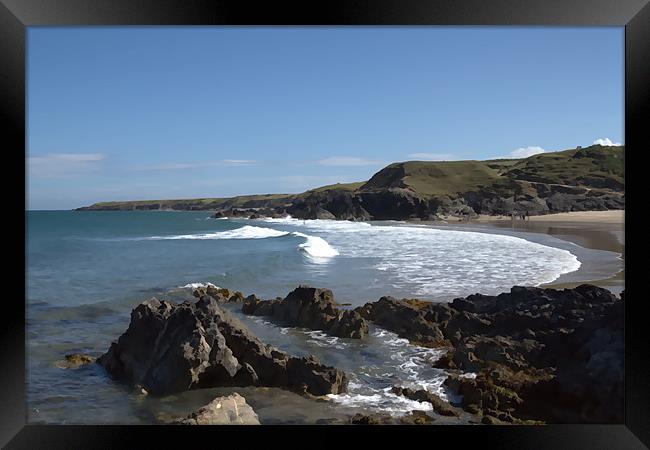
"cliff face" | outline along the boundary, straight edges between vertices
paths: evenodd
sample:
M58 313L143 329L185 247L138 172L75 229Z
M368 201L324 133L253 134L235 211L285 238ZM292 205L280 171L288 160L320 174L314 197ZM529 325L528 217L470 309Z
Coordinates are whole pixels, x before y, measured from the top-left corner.
M367 183L328 186L295 195L264 195L237 197L226 199L205 199L99 203L79 210L130 210L137 209L216 210L219 216L289 215L303 219L377 220L397 220L414 219L433 220L443 215L470 217L478 214L495 215L525 214L534 215L573 211L623 209L625 204L624 183L624 147L594 146L538 155L516 160L466 161L412 161L392 164L376 173Z

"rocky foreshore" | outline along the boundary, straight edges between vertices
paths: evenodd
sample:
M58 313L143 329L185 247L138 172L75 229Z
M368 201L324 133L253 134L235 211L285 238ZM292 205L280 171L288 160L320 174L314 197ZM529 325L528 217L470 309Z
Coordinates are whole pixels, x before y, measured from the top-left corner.
M533 420L551 423L617 423L623 421L623 364L624 348L623 319L624 301L605 289L590 285L582 285L572 289L557 290L514 286L509 293L492 296L476 294L447 303L435 303L386 297L357 309L363 317L420 345L449 348L447 353L434 365L448 370L450 375L445 384L452 392L462 395L461 406L468 412L511 423ZM462 372L474 373L475 377L457 376Z
M223 386L269 386L285 388L308 396L345 393L348 378L342 371L325 365L312 357L296 358L265 344L218 304L238 302L245 314L263 315L282 325L320 330L338 337L365 339L371 322L419 345L444 349L446 353L433 365L448 372L445 388L462 400L453 406L429 391L393 386L393 393L418 401L430 403L436 415L454 417L468 413L484 424L531 423L617 423L623 421L623 322L624 294L619 298L608 291L591 285L582 285L576 288L559 290L514 286L510 292L494 296L476 294L444 303L386 297L353 309L346 309L336 302L330 290L300 286L282 299L264 300L212 286L195 290L198 301L178 304L155 299L144 302L133 310L128 330L97 360L113 377L138 386L154 395L199 388ZM351 423L396 423L370 412L351 419ZM398 423L430 423L433 419L414 413Z

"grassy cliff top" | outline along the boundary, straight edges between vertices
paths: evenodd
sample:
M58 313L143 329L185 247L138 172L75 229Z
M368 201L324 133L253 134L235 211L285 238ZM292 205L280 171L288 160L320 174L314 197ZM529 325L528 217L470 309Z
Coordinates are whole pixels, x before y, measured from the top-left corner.
M470 160L468 161L411 161L391 164L374 175L360 190L365 191L380 190L390 188L410 188L419 194L425 196L431 196L446 195L478 189L492 184L500 178L498 170L490 167L484 162Z
M595 145L590 147L538 154L524 159L502 159L482 161L471 160L461 161L410 161L391 164L378 172L365 184L359 190L364 191L373 191L394 188L408 188L425 197L434 197L478 190L482 188L496 188L508 182L517 180L553 184L621 189L624 182L624 146L610 147Z
M256 207L268 204L280 204L291 201L295 196L291 194L261 194L257 195L249 195L226 198L206 198L184 199L148 200L124 201L98 202L86 208L91 209L109 209L120 210L143 209L188 209L191 207L195 209L217 209L229 207L242 208L249 208ZM184 208L178 208L181 204Z
M363 182L342 183L338 183L324 186L312 189L305 193L314 192L319 192L329 190L337 190L354 191L358 190L358 189L367 182L361 181Z
M624 184L624 146L605 146L595 145L588 147L557 152L538 154L522 160L511 166L506 175L514 179L556 184L575 185L582 185L589 186L601 180L608 180L616 184Z
M432 197L457 194L484 189L497 193L519 181L535 182L622 190L624 186L624 146L592 146L556 152L541 153L524 159L499 159L483 161L472 160L460 161L408 161L391 164L375 173L368 182L340 183L319 187L300 194L273 194L247 195L229 198L211 198L109 202L101 202L83 209L113 209L120 210L143 209L210 209L271 207L280 206L311 193L329 190L341 190L355 192L378 191L395 188L409 189L423 197Z

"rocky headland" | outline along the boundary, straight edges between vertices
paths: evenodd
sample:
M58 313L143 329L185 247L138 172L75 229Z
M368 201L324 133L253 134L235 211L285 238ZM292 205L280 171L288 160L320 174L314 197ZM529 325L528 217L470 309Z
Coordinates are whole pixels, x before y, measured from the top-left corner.
M235 197L176 200L159 200L97 203L77 210L197 210L214 211L213 218L273 218L291 216L300 219L371 220L437 220L445 215L469 219L478 215L541 215L559 212L625 209L624 178L624 146L593 146L540 154L522 159L500 159L484 161L410 161L391 164L376 173L367 182L330 185L310 190L300 194L272 194Z
M207 387L230 386L268 386L284 388L310 397L346 392L347 378L342 371L325 365L312 357L297 358L264 344L219 304L238 303L245 314L263 315L282 325L321 330L335 336L364 340L370 323L393 332L417 345L443 349L445 354L433 364L447 373L445 388L462 400L452 405L427 390L393 386L393 393L417 401L430 403L435 414L452 418L469 414L484 424L589 423L618 423L623 421L623 327L624 293L620 298L605 289L590 285L582 285L575 288L558 290L514 286L510 292L494 296L477 294L444 303L386 297L353 309L347 309L336 302L330 290L300 285L283 299L263 300L215 287L196 289L194 294L199 300L177 304L152 298L133 309L129 329L97 360L113 377L137 386L154 395ZM429 423L435 420L421 412L413 412L399 420L370 412L352 417L350 423Z

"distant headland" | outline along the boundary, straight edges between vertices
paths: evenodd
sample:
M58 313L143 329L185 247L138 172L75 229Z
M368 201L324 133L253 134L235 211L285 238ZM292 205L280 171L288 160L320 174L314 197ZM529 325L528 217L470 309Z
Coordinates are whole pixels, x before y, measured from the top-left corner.
M277 194L249 195L226 198L213 198L104 202L78 208L79 211L134 210L172 210L191 211L196 210L215 211L214 217L244 217L249 218L290 216L301 219L373 220L435 220L449 216L470 219L479 215L524 217L564 212L625 209L624 178L624 146L592 146L539 154L522 159L509 159L450 161L410 161L390 164L373 175L368 181L324 186L298 194Z

